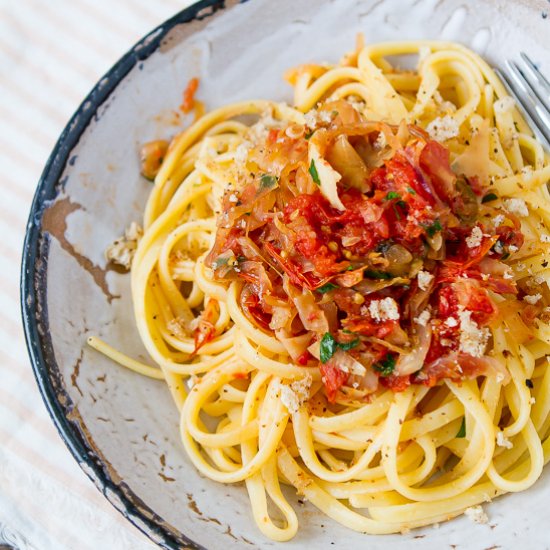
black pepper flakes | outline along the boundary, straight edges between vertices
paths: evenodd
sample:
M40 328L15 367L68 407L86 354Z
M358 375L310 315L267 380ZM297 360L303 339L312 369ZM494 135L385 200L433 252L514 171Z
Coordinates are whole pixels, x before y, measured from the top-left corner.
M531 379L526 379L525 382L526 386L530 389L533 389L534 385Z

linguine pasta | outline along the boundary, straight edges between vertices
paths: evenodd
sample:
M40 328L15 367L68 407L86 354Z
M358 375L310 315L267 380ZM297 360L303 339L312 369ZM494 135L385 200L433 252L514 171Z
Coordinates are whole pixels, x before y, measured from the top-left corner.
M477 506L504 493L526 490L537 480L550 454L550 375L546 356L550 352L549 233L548 159L491 68L475 53L458 44L442 42L392 42L365 46L360 43L335 66L303 65L285 75L294 88L294 106L262 100L230 104L206 114L173 139L157 174L144 214L144 230L131 264L132 294L138 331L156 367L141 365L93 337L88 343L126 367L166 382L180 415L180 435L188 457L202 474L221 483L246 482L255 521L264 535L279 542L291 539L298 530L297 514L280 489L288 484L324 513L349 528L369 534L394 533L443 521L463 513L482 515ZM390 63L389 56L417 56L417 69L405 71Z

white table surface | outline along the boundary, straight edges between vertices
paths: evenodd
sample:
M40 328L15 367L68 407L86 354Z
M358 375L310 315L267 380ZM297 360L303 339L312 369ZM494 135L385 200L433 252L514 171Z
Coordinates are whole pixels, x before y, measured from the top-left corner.
M127 549L138 550L151 549L155 546L113 508L78 467L53 426L38 391L29 362L21 327L19 301L19 270L24 232L31 201L43 167L61 131L86 94L99 79L140 37L191 2L185 0L0 0L0 279L0 542L17 548L43 550Z

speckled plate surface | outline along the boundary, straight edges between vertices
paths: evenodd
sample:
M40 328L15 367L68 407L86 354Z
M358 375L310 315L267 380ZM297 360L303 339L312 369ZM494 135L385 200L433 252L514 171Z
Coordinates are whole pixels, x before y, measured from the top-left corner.
M458 40L476 50L497 66L524 49L550 74L550 24L545 15L550 6L546 1L375 0L365 1L251 0L247 3L204 1L185 10L146 36L98 83L63 132L42 177L32 207L25 244L22 275L22 309L29 351L42 395L61 434L77 461L114 506L161 546L220 549L284 547L264 539L255 527L244 485L223 486L204 478L191 466L178 439L178 416L164 384L144 378L117 366L84 345L89 335L98 335L129 355L148 361L134 326L128 276L107 269L103 251L133 220L139 220L151 184L140 178L137 153L139 143L174 134L173 115L189 77L201 77L200 97L209 108L250 97L291 101L291 89L281 80L284 69L306 61L336 61L343 52L353 48L356 32L364 32L367 42L419 38ZM520 542L534 549L550 548L547 524L550 505L550 469L534 487L522 494L503 496L487 507L490 525L475 525L465 518L402 535L371 537L345 529L288 493L300 515L300 530L295 539L283 545L289 550L309 546L317 549L367 547L372 549L511 548Z

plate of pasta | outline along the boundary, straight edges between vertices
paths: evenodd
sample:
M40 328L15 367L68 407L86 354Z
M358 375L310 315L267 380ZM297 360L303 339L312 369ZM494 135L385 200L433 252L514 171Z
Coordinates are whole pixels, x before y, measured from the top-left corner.
M536 3L488 2L473 9L457 2L277 3L255 0L245 3L199 2L152 32L118 63L91 93L65 131L45 171L33 205L24 260L22 302L29 350L42 394L66 443L86 472L120 511L162 547L212 548L336 546L494 548L510 546L517 537L537 548L547 543L542 527L550 497L546 464L550 458L550 217L550 159L495 72L511 36L538 61L545 61L544 17ZM519 27L500 15L502 6L513 12Z

